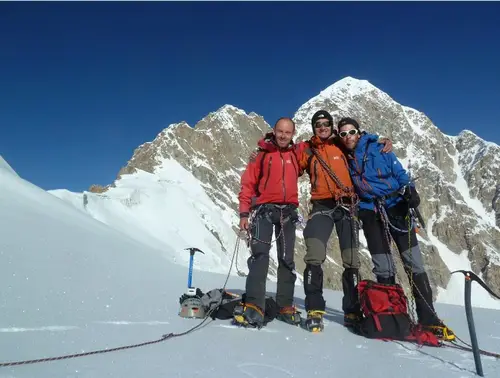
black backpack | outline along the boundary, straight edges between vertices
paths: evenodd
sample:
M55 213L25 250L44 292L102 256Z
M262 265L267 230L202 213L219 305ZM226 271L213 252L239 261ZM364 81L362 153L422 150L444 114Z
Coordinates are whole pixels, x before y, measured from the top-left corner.
M201 299L205 307L206 312L210 311L210 317L215 320L216 319L225 320L233 318L235 307L245 302L245 293L240 297L236 295L220 289L213 289L202 296ZM266 297L264 319L264 325L275 319L279 312L279 309L274 299L270 297Z

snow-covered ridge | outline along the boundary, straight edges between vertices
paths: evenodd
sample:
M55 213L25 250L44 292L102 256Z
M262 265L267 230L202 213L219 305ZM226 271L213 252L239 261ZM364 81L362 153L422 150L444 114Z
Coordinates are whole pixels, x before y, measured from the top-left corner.
M168 125L165 129L161 131L155 139L157 138L161 138L163 136L171 135L177 129L183 128L187 128L191 129L191 127L187 122L183 121L181 122Z
M236 133L240 136L238 125L238 117L258 118L262 117L254 112L247 114L244 110L229 104L226 104L213 112L208 113L204 119L208 121L208 123L213 122L217 122L220 128L226 130L231 133ZM148 143L154 143L156 140L166 138L175 138L179 132L179 130L184 128L189 130L189 132L202 133L213 139L212 131L207 129L206 124L197 124L192 127L186 122L182 120L182 122L171 124L161 131L153 141Z
M222 273L229 269L232 250L225 247L236 244L236 234L232 227L237 221L237 215L228 207L220 203L216 204L208 197L204 185L174 159L163 159L153 174L139 170L131 174L123 175L114 188L110 188L106 193L71 193L67 191L50 191L56 196L71 202L74 206L89 214L94 218L126 234L142 243L161 250L167 246L173 246L176 252L164 255L171 260L186 266L189 260L189 255L181 252L186 248L194 245L208 253L201 267L197 261L196 267L206 271ZM245 267L247 254L241 252L239 264ZM225 206L225 210L221 211L221 205Z
M500 146L496 143L487 141L483 139L476 134L472 131L467 129L464 129L459 133L457 137L471 137L475 139L477 141L489 148L492 148L500 150Z
M0 156L0 170L3 170L9 173L17 176L17 174L13 168L7 163L1 155Z
M348 76L338 81L321 91L319 95L324 98L326 97L331 98L339 93L343 93L351 97L364 94L370 91L379 90L367 80L361 80Z
M401 106L391 98L388 94L376 87L366 80L360 80L350 77L346 77L336 82L323 90L317 95L305 102L297 111L294 116L298 127L297 135L307 135L311 133L310 119L315 112L321 109L327 110L332 114L335 123L341 117L351 114L358 113L362 110L358 103L359 99L369 96L377 101L379 107L392 106L393 104Z

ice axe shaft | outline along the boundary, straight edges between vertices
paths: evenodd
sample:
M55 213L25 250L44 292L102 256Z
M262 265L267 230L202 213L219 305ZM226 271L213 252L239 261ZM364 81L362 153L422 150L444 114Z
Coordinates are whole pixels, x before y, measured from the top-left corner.
M192 277L194 258L194 254L197 252L204 254L204 252L197 248L193 247L189 248L187 248L185 249L190 251L189 271L188 274L188 281L187 286L188 284L188 289L191 288L192 288Z
M425 231L426 229L426 225L424 220L418 208L411 208L410 211L414 217L416 217L421 226Z
M471 271L459 270L451 272L451 274L458 273L464 274L465 278L465 287L464 296L466 315L471 340L472 348L476 369L476 373L480 376L484 376L483 371L480 353L481 353L478 344L476 331L474 322L473 317L471 301L471 289L472 281L475 281L492 296L496 298L496 299L500 299L500 296L493 292L484 282L481 278Z
M476 332L473 317L471 302L471 286L472 282L469 276L466 276L464 297L465 301L466 316L468 324L469 331L469 335L470 335L474 359L476 368L476 372L480 377L484 376L480 355Z

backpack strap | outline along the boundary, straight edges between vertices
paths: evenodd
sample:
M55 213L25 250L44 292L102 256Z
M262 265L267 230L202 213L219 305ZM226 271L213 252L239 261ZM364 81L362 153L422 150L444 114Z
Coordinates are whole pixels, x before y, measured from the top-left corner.
M264 163L265 157L268 152L268 151L259 147L258 152L257 158L261 157L260 158L259 170L259 174L256 185L256 193L257 197L260 196L259 187L264 174Z
M294 156L295 160L295 165L298 173L300 171L299 156L297 154L296 148L292 148L291 153L292 151L292 156Z

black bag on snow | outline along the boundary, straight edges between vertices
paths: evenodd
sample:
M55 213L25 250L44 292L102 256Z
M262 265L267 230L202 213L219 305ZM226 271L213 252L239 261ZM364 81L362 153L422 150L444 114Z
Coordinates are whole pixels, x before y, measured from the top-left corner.
M213 289L204 294L200 289L197 289L196 296L201 299L201 301L204 307L205 313L209 314L212 319L218 319L223 320L232 319L234 315L234 308L240 304L245 302L245 293L243 293L241 297L236 294L233 294L221 289ZM266 306L264 316L264 325L275 319L279 312L279 309L274 299L270 297L266 297L265 306ZM186 297L184 294L180 299L180 303Z

